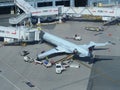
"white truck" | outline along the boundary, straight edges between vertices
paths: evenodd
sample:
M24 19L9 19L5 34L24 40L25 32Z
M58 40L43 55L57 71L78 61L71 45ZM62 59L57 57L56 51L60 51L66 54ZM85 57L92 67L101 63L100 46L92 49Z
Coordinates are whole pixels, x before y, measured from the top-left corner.
M58 74L63 73L61 72L65 70L65 68L61 63L57 63L56 66L56 74Z
M24 56L24 61L27 62L32 63L34 61L33 58L32 58L28 56Z

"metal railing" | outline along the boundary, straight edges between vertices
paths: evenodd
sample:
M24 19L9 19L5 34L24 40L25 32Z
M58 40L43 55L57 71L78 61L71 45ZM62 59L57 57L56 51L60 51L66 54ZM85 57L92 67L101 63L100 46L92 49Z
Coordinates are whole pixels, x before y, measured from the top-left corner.
M12 24L17 24L23 20L24 19L28 17L29 17L29 15L24 13L16 17L12 18L9 19L9 23Z

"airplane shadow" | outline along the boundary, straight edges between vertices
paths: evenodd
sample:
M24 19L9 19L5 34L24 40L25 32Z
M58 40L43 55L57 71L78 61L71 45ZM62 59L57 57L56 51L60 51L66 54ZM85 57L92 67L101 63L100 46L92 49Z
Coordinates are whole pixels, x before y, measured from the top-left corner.
M93 49L94 51L99 50L108 50L110 48L95 48Z
M43 25L42 28L43 29L53 30L56 26L56 24L49 24L47 25Z
M97 62L110 60L114 60L111 58L108 57L110 56L99 55L95 55L95 57L93 58L88 57L84 57L74 56L73 59L75 60L79 60L84 62L88 62L89 64L93 64Z
M81 18L72 18L65 21L71 21L84 22L104 22L100 20L89 19Z
M31 42L33 41L29 42L23 42L25 41L21 42L17 42L7 43L3 45L6 46L25 46L23 45L24 43L26 47L26 45L34 45L40 43L36 41Z
M75 55L71 58L74 60L79 60L84 62L88 62L89 64L93 64L97 62L104 61L108 61L106 60L110 61L108 60L114 60L111 58L108 57L110 56L100 55L95 55L95 57L94 58L86 57L80 57L77 55ZM56 53L58 54L53 54L46 57L49 58L65 55L70 55L72 54L60 53ZM42 59L40 60L42 60L46 59L44 58ZM61 58L62 59L65 57ZM56 61L56 60L55 59L55 61Z

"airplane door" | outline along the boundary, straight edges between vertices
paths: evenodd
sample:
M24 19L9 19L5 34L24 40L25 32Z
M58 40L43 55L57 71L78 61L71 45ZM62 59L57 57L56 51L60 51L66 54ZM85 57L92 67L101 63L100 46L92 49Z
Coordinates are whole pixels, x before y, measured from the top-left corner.
M29 35L29 39L30 41L34 41L35 39L35 32L30 32Z

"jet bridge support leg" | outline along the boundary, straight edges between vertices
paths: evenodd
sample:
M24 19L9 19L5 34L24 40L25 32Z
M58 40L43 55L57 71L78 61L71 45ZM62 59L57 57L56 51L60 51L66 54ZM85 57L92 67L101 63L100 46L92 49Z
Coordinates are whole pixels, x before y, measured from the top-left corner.
M59 23L62 23L62 17L60 15L59 19Z
M29 16L28 21L30 25L31 28L33 25L30 17Z
M37 25L40 25L41 24L40 17L38 19Z
M10 14L14 14L14 12L15 12L13 7L11 7L11 9Z
M38 21L37 26L38 30L42 30L41 27L40 17L39 19L38 17Z

